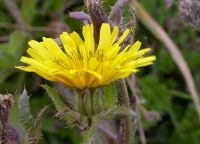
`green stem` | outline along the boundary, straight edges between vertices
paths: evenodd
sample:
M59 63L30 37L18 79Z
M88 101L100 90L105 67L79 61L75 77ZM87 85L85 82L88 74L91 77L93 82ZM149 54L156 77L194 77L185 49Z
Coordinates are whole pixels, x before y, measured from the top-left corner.
M91 124L89 128L90 129L88 129L83 132L83 137L82 144L91 144L91 141L93 137L94 131L96 130L99 123L99 119L100 120L98 116L93 116L91 120L90 118L90 122Z
M125 144L131 144L132 142L132 137L133 135L132 126L133 128L132 117L129 115L126 116L125 132ZM123 104L127 107L130 108L129 99L127 88L126 84L124 79L123 78L120 82L121 93L122 99Z

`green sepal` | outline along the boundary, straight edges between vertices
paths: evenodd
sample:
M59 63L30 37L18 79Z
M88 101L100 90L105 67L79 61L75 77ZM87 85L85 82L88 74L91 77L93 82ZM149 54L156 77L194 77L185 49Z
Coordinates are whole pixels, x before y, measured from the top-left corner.
M104 103L104 109L107 110L109 109L117 106L118 99L117 94L116 85L114 82L112 83L111 84L104 87L103 90L104 100L103 105Z
M77 112L70 109L63 101L61 97L58 93L56 89L51 87L47 85L42 85L42 86L46 91L50 97L55 106L56 110L57 108L57 112L56 116L65 121L68 126L71 127L77 124L78 123L80 123L82 119L81 120L81 116L80 113Z
M115 116L119 116L120 114L120 116L124 115L127 116L136 117L137 115L137 113L132 110L132 109L125 106L116 106L106 111L101 112L100 116L102 120L103 119L111 119L115 117Z
M70 109L68 108L70 107L66 106L66 105L61 98L61 97L56 90L56 89L53 88L47 85L41 85L43 89L44 88L45 89L47 93L50 97L56 108L58 112L62 112Z

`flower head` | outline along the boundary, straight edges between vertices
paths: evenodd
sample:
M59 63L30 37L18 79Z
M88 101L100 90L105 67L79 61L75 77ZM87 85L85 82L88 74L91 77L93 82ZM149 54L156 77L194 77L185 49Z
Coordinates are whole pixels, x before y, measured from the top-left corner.
M139 50L141 44L138 40L134 45L128 45L122 49L121 44L127 36L131 30L125 30L123 34L118 38L119 29L116 25L111 32L110 24L103 23L101 27L99 39L99 43L96 47L94 40L94 30L92 24L84 25L82 31L83 39L75 32L70 33L65 32L60 35L61 44L60 46L51 38L43 38L43 42L39 42L32 40L28 43L30 46L26 52L31 56L29 57L22 56L20 61L27 64L26 66L16 66L16 68L29 72L33 72L50 81L54 81L59 82L63 84L68 87L79 89L92 88L100 87L108 84L113 81L126 77L133 73L137 72L139 67L151 65L156 58L155 56L150 56L144 57L144 54L150 51L150 48Z

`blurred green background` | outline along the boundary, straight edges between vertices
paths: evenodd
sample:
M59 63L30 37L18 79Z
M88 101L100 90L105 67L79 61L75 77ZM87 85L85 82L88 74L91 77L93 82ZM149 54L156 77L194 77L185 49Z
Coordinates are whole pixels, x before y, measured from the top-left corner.
M81 11L85 9L82 0L61 0L57 1L53 0L3 0L0 5L0 94L13 93L21 93L25 86L30 97L30 104L31 112L35 115L44 107L48 105L49 107L42 117L41 123L42 136L39 143L46 144L79 144L81 140L80 134L76 129L66 127L64 123L54 117L56 111L50 99L40 85L48 82L32 73L26 73L13 67L20 64L19 60L22 55L26 54L27 42L32 39L41 41L43 36L56 38L62 31L81 31L82 22L69 18L68 13L74 11ZM191 97L187 90L185 83L179 70L175 64L165 46L159 41L152 34L139 20L135 30L135 40L139 40L143 43L143 47L151 47L158 59L153 66L143 69L137 76L138 83L141 93L140 101L142 102L142 107L143 111L139 115L139 129L136 133L136 143L141 143L141 132L144 131L147 144L173 144L177 143L186 144L200 144L200 126L196 111ZM166 1L162 0L140 0L141 4L148 12L164 29L180 49L189 66L198 90L200 92L200 33L194 29L183 24L178 15L178 1L172 1L171 5L167 5ZM103 2L105 11L109 12L112 6L117 1L111 0L107 0ZM153 117L158 114L160 118ZM126 20L126 13L123 18Z

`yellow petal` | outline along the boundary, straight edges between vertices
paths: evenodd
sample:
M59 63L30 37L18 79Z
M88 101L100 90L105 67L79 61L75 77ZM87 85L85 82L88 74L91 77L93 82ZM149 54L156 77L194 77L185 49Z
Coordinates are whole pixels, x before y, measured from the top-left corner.
M103 51L103 52L107 50L108 46L110 43L111 34L110 29L110 25L108 24L102 24L100 32L100 35L99 42L97 50L98 50L102 49Z
M72 51L76 52L76 44L73 39L72 40L70 36L67 32L64 32L60 35L60 39L63 45L66 52L68 51ZM76 41L78 39L77 37Z
M129 28L128 30L127 28L124 33L122 35L117 42L117 44L121 44L123 42L130 32Z

